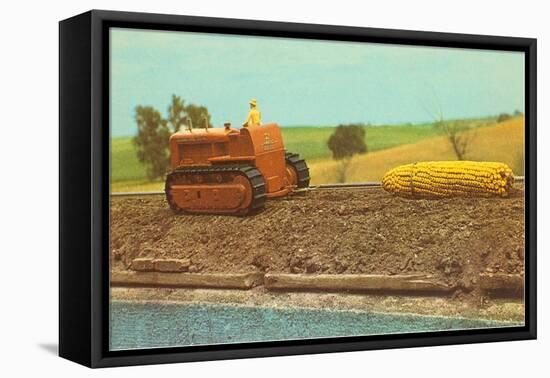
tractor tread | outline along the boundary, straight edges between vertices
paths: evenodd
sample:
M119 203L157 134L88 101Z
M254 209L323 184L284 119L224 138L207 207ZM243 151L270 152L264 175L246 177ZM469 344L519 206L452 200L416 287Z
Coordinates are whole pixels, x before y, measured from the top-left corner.
M209 166L189 168L178 168L167 174L165 186L165 192L167 200L171 208L177 212L187 212L179 207L172 199L169 188L172 177L175 175L183 173L202 174L207 174L219 172L234 172L242 175L246 177L250 184L252 189L252 200L248 207L243 211L237 213L241 215L244 215L251 211L264 207L267 197L265 180L262 174L256 167L248 165L236 164L235 165L213 166Z
M290 152L285 152L285 158L286 162L292 166L296 171L298 178L297 188L305 188L309 187L310 180L309 169L304 159L300 158L299 154Z

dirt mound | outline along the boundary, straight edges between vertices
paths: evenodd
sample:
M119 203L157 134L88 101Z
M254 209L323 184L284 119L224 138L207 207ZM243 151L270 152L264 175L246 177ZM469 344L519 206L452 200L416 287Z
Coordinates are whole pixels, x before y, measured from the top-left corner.
M348 190L313 190L306 193L268 202L265 210L255 215L246 217L199 215L177 215L172 212L163 197L113 198L111 202L111 263L114 270L126 270L134 258L143 257L191 259L190 272L247 272L256 270L266 272L351 274L355 273L388 274L423 273L432 274L463 291L474 288L480 272L524 273L524 189L518 188L510 198L459 198L436 200L413 200L393 197L380 189Z

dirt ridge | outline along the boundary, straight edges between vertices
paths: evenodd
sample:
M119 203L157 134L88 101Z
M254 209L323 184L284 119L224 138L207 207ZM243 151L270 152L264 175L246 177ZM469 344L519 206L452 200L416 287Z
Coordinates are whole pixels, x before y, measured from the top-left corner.
M469 292L476 288L480 273L524 274L524 196L522 187L517 187L511 198L458 198L438 200L413 200L394 197L380 189L358 190L313 191L297 197L268 202L265 210L255 215L246 217L199 215L175 215L162 197L112 198L111 203L111 265L114 271L126 271L134 258L141 257L190 259L190 272L214 273L219 272L244 273L249 271L314 274L430 274L460 291Z

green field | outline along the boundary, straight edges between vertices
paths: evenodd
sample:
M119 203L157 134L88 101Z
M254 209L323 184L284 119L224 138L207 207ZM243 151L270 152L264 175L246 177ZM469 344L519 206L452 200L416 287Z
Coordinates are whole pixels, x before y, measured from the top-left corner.
M330 136L334 131L335 127L286 127L281 129L287 151L297 152L306 159L310 161L329 158L331 157L331 152L327 146L327 142ZM367 149L371 152L392 147L403 144L414 143L420 140L441 134L433 125L397 125L395 126L365 126Z
M136 153L135 146L133 145L131 137L126 137L122 138L113 138L111 141L111 178L112 182L142 180L146 179L146 173L144 165L139 162Z
M147 187L147 180L144 167L138 160L131 136L121 138L113 138L111 144L111 180L114 185L113 190L128 190L134 187ZM433 124L413 125L407 124L405 125L369 126L365 126L367 147L369 152L377 151L405 144L410 144L442 134ZM322 127L295 126L297 127L283 127L282 130L285 146L288 151L296 152L310 162L330 158L331 154L326 143L336 127ZM492 119L468 121L479 126L494 123Z

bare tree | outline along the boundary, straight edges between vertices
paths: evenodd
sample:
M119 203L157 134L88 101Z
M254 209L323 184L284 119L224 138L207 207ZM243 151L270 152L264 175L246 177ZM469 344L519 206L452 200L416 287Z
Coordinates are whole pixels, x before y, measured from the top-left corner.
M458 160L465 160L466 156L470 152L471 144L477 133L475 131L470 125L461 123L457 121L445 121L441 110L439 110L435 123L437 128L441 129L445 134Z
M471 143L477 134L474 128L468 122L453 120L445 121L441 107L441 106L434 91L432 90L436 104L437 111L435 112L430 111L428 106L423 106L424 109L429 116L434 119L434 123L435 127L443 132L451 146L458 160L464 160L470 151Z
M421 103L421 105L425 111L434 121L435 127L442 131L445 135L453 150L458 160L465 160L471 148L472 142L475 138L477 134L477 130L471 122L466 121L450 120L446 121L443 116L442 108L436 92L432 86L428 85L428 87L432 93L434 102L431 106L427 106ZM435 113L429 110L434 108L438 110Z

